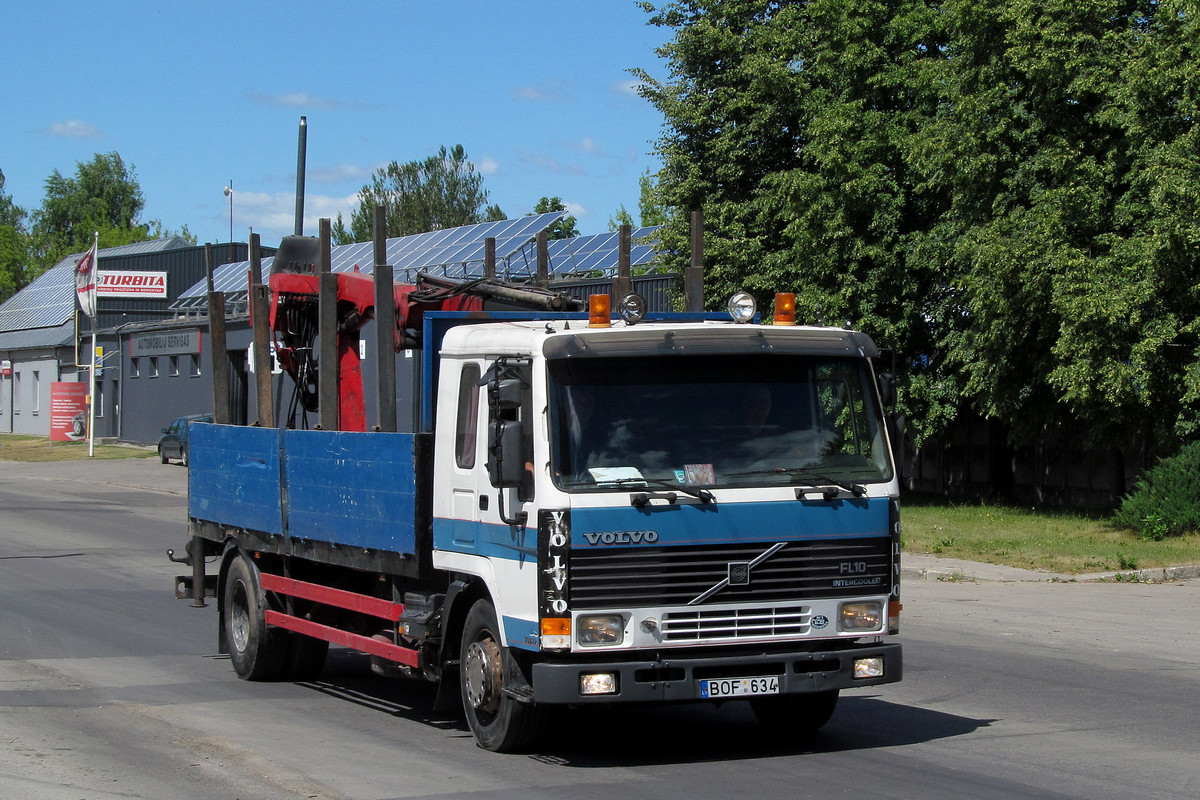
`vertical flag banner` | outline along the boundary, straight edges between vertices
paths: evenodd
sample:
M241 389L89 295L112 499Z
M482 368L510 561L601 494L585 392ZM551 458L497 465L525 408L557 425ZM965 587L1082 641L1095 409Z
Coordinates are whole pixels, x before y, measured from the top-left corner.
M97 275L96 265L98 248L98 237L89 250L76 265L75 281L80 307L85 314L94 320L96 315Z

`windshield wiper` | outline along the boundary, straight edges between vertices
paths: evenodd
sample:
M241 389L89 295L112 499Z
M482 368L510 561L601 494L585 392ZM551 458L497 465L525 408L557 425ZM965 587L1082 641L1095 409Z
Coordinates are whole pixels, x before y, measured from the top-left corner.
M705 504L715 502L716 498L708 489L683 485L662 479L639 477L635 478L631 477L610 480L601 482L604 486L609 484L616 485L642 484L678 491L698 499ZM634 505L644 505L650 500L648 494L634 497ZM671 498L667 498L672 502Z
M839 489L859 498L866 494L866 488L860 484L833 478L822 473L810 467L776 467L734 473L729 477L744 477L748 476L781 474L804 480L810 480L816 482L798 488L798 492L806 490L817 491L823 491L826 499L834 499Z

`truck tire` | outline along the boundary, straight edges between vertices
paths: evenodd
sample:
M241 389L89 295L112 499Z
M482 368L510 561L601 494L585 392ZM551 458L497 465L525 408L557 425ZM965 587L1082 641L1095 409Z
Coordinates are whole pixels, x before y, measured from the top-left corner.
M255 570L239 555L231 561L225 584L223 608L226 646L237 675L244 680L263 681L278 678L284 666L287 653L287 640L284 631L271 628L266 624L259 600L259 589Z
M461 642L459 680L464 712L472 734L481 748L497 752L513 752L532 746L544 731L547 717L547 711L530 703L523 703L504 693L505 659L494 607L488 599L475 601L465 620Z
M787 695L757 698L750 700L751 707L760 724L773 734L792 736L810 734L818 730L828 722L835 710L839 695L838 689L816 693Z

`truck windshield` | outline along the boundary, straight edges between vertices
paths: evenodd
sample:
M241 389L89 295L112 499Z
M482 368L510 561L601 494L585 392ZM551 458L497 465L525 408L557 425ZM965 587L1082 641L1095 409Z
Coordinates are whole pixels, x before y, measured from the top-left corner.
M558 359L549 361L553 473L559 486L569 491L602 491L635 486L727 487L797 485L864 484L891 480L892 468L869 370L864 359L816 356L739 354L698 358L688 356Z

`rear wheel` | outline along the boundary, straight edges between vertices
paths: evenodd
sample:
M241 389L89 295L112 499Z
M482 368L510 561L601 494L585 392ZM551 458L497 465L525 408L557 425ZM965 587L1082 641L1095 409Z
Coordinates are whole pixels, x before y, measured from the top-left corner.
M750 700L751 707L761 725L773 733L784 735L802 735L815 732L827 723L835 710L839 695L838 689L819 693L775 696L755 698Z
M490 601L483 599L476 602L467 615L461 641L459 678L462 701L468 724L479 746L485 749L498 752L510 752L531 746L545 730L547 711L530 703L523 703L504 693L505 668L516 668L511 659L507 659L501 643L495 610Z
M158 452L160 459L161 464L167 464L169 460L161 444L158 447Z
M181 446L180 456L182 465L187 467L189 463L188 454L188 448L186 444Z
M226 646L236 673L241 679L261 681L280 677L288 652L288 644L285 632L267 626L259 599L259 589L255 570L239 555L231 563L226 580L223 609Z

